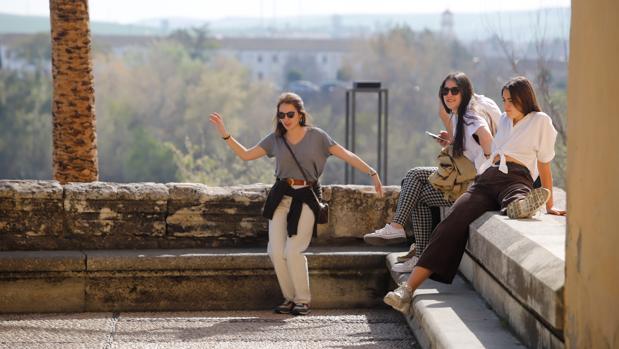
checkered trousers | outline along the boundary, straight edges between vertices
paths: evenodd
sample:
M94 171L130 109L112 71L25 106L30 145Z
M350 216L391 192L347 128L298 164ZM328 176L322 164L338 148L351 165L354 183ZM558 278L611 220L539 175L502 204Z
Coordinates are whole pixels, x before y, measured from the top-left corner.
M451 206L452 202L445 200L442 192L432 187L428 180L429 175L436 171L437 167L417 167L408 171L401 183L401 191L399 197L396 211L393 222L404 226L410 218L416 243L416 250L417 256L421 256L430 239L432 231L432 216L430 207L438 207Z

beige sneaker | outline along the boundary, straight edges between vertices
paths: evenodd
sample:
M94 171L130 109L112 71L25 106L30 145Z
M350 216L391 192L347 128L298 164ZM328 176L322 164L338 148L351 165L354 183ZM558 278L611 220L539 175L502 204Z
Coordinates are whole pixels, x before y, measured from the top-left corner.
M406 284L402 284L393 291L387 293L387 294L384 298L384 302L400 312L407 314L409 310L412 298L412 292Z
M415 243L411 244L411 245L407 254L402 256L398 256L396 259L398 263L402 263L416 256L416 245Z
M401 263L397 263L393 265L391 270L398 273L411 273L414 268L419 258L415 256L413 256L413 257Z
M530 218L547 202L550 197L550 191L545 188L535 188L528 194L522 199L511 202L507 207L507 213L508 217L513 219L526 218Z

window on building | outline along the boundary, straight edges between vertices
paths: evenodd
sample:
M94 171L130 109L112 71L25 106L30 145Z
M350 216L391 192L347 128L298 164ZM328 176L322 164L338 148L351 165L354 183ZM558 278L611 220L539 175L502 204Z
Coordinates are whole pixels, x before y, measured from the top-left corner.
M263 80L263 74L262 72L258 72L257 74L258 80Z
M277 63L278 61L278 56L279 55L275 54L272 56L272 61L273 63Z
M328 62L328 57L327 55L323 55L322 59L322 63L325 64L329 63Z
M262 56L263 55L258 55L257 58L257 62L261 63L263 59Z

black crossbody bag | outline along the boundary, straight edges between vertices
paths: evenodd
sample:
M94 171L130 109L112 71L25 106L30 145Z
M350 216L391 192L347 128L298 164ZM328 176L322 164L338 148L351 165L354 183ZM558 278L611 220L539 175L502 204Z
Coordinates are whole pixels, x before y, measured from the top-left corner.
M319 206L318 218L317 216L315 221L319 224L324 224L328 223L329 217L329 205L321 201L317 195L315 191L315 187L313 185L310 189L312 192ZM284 143L290 152L296 164L307 182L310 182L305 172L302 168L294 153L287 142L282 136Z

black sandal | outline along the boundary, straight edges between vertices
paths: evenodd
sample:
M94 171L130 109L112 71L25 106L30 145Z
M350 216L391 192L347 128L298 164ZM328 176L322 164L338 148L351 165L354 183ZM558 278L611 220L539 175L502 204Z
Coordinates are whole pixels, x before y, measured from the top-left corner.
M292 310L295 306L295 303L291 301L285 300L283 303L277 306L273 309L274 313L285 314L290 314Z
M297 303L299 304L295 304L293 309L292 310L292 314L295 315L306 315L310 313L310 308L309 304L305 303Z

